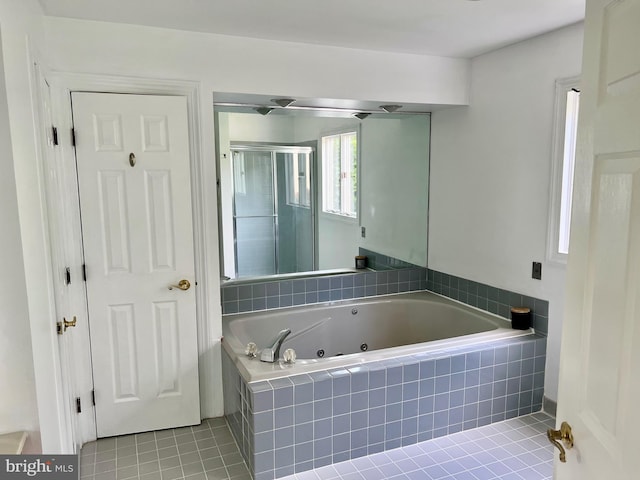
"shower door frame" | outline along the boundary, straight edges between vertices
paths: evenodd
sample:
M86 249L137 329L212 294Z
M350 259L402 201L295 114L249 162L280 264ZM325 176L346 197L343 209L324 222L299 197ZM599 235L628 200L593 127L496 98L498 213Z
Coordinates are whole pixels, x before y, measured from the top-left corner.
M277 166L276 159L277 153L306 153L310 155L310 163L308 171L311 176L310 189L311 235L313 239L311 256L312 262L312 272L317 269L317 239L316 235L317 207L317 194L316 182L317 170L315 148L310 146L279 145L273 145L261 143L255 144L244 142L230 142L232 181L231 189L232 197L233 239L234 247L234 268L237 279L244 279L239 274L238 263L236 208L235 161L234 152L269 152L271 156L271 165L273 196L274 242L275 273L271 275L261 275L261 277L277 276L281 275L279 261L279 226Z

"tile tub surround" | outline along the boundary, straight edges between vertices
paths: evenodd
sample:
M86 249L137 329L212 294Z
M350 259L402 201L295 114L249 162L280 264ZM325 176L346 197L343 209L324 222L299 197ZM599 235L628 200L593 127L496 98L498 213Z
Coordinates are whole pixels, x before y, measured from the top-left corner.
M534 298L518 293L421 267L413 267L378 271L305 278L292 280L260 281L250 283L223 285L221 289L223 314L230 314L269 310L287 307L423 290L428 290L505 318L510 319L510 308L516 306L525 306L531 309L533 326L536 332L546 335L548 331L548 301ZM407 263L364 249L360 249L367 254L377 256L382 263L398 265Z
M427 286L427 269L420 267L396 270L333 275L289 280L285 280L225 285L221 286L223 314L231 314L274 309L309 304L368 297L413 291L425 290Z
M385 255L360 247L359 250L359 255L367 256L367 266L372 269L377 270L394 270L410 268L420 268L419 266Z
M500 316L509 319L511 307L525 306L530 308L532 313L532 325L536 332L546 335L548 331L548 317L549 305L548 301L531 297L507 290L429 269L427 275L427 289L433 292Z
M369 363L339 369L265 381L246 383L223 350L225 414L243 455L256 480L272 479L478 427L540 410L543 396L546 337L532 334L523 337Z

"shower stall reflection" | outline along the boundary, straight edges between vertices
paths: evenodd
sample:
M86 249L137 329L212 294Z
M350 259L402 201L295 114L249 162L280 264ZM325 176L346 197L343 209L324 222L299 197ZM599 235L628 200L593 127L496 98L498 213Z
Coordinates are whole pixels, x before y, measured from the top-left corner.
M299 272L315 269L315 198L314 149L310 147L276 146L243 146L235 145L231 147L233 176L233 215L235 266L237 278Z

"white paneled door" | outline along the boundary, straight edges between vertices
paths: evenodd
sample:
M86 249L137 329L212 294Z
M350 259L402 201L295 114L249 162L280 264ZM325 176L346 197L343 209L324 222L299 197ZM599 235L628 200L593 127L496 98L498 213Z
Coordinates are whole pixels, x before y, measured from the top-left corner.
M640 52L640 0L587 0L582 91L581 98L566 306L563 330L557 423L567 421L573 431L574 445L566 454L566 464L556 459L555 478L561 480L598 480L609 479L630 480L640 478L640 410L637 403L640 398Z
M97 437L102 437L195 424L200 422L193 238L191 204L188 127L186 99L182 97L84 93L72 93L72 102L83 235L87 280L87 292L96 406ZM170 285L191 286L184 290Z

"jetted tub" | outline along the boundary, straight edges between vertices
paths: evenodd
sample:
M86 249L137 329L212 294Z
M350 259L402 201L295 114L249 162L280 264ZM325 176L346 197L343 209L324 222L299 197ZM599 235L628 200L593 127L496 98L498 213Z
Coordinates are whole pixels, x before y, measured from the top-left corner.
M530 334L531 330L513 330L508 320L429 292L415 292L401 294L242 314L228 315L223 318L223 346L247 383L339 367L357 365L362 363L424 352L434 352L455 346L480 343ZM275 363L266 363L245 354L246 345L253 341L261 350L281 329L290 328L291 332L282 345L279 357L289 348L296 350L297 360L293 365L283 363L281 358Z

